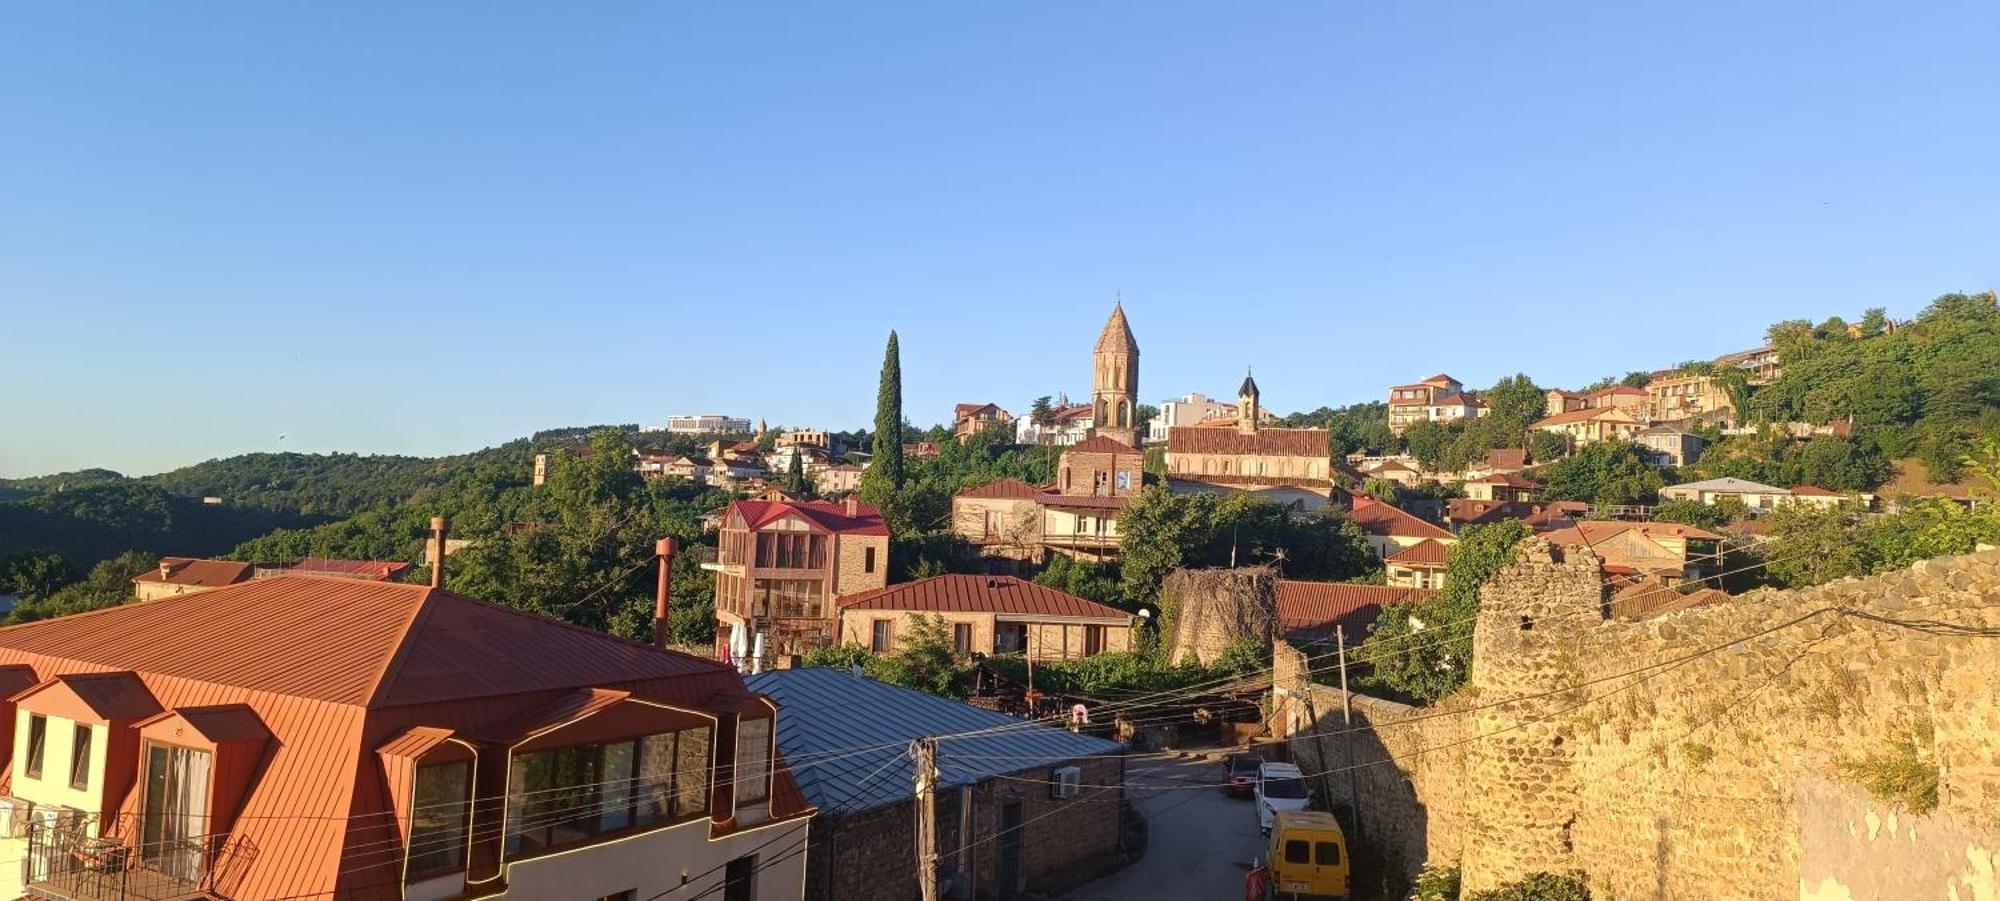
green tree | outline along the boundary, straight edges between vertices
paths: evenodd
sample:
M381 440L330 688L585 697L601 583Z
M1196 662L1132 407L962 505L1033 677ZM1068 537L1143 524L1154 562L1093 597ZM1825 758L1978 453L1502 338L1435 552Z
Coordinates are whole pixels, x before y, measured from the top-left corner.
M1368 680L1428 703L1444 697L1466 682L1472 662L1472 634L1479 607L1479 590L1493 574L1512 563L1515 544L1532 530L1520 519L1467 528L1450 551L1444 590L1414 606L1386 605L1363 645L1356 651L1356 660L1373 668Z
M1649 463L1636 445L1620 441L1606 441L1592 444L1567 457L1538 470L1545 499L1584 501L1600 504L1633 504L1651 499L1665 483L1661 473Z
M1288 508L1243 495L1173 494L1159 486L1150 486L1126 508L1120 519L1120 569L1124 599L1129 610L1157 603L1161 586L1173 569L1275 563L1290 577L1326 580L1346 579L1367 573L1377 565L1359 528L1335 510L1313 516L1299 516Z
M1427 420L1413 422L1405 428L1402 437L1410 452L1425 470L1435 472L1443 469L1447 450L1456 436L1449 427Z
M1669 500L1653 508L1651 518L1656 521L1685 524L1711 530L1718 529L1728 524L1731 518L1724 508L1691 500Z
M795 451L790 457L790 461L785 480L784 487L787 492L796 496L808 496L811 487L806 478L803 467L803 455Z
M159 563L156 556L142 552L132 551L97 563L85 577L37 598L26 598L6 617L9 624L90 611L122 604L132 599L134 594L133 579L143 573L154 570Z
M1780 586L1796 588L1820 584L1837 578L1866 575L1872 569L1872 552L1861 536L1857 517L1849 510L1788 503L1763 517L1770 541L1765 548L1765 573Z
M862 479L862 497L870 503L882 507L890 503L894 494L903 488L907 478L903 447L902 395L898 337L892 329L887 341L878 390L873 449L870 465Z

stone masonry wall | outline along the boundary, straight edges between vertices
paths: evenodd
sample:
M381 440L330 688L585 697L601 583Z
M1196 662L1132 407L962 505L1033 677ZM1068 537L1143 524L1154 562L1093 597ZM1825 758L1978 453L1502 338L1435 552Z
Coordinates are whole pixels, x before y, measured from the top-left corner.
M1168 640L1169 659L1177 664L1191 659L1208 665L1221 657L1231 645L1243 638L1268 643L1276 634L1276 572L1269 566L1176 571L1169 575L1162 588L1162 606L1167 612L1163 630Z
M1594 557L1562 558L1532 539L1484 589L1469 686L1442 704L1419 711L1356 697L1363 830L1377 829L1409 862L1459 863L1467 890L1480 890L1541 870L1584 869L1601 898L1995 898L2000 891L2000 638L1885 624L1867 617L2000 628L2000 551L1926 561L1904 571L1797 591L1759 591L1723 603L1631 622L1605 621ZM1842 766L1901 747L1938 774L1938 807L1922 815L1874 797ZM1304 758L1321 744L1340 766L1338 691L1314 689L1316 723L1291 745ZM1327 791L1346 797L1338 776Z

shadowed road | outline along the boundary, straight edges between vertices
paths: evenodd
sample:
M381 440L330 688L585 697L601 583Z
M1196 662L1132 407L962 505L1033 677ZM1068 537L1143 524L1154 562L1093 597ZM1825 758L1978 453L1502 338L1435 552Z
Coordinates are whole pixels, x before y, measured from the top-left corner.
M1065 901L1122 901L1129 898L1150 901L1234 901L1243 897L1245 875L1252 856L1261 858L1264 848L1249 801L1230 797L1217 785L1227 777L1221 762L1199 758L1190 760L1147 758L1130 762L1127 775L1128 794L1149 822L1149 846L1144 857L1132 866L1062 896Z

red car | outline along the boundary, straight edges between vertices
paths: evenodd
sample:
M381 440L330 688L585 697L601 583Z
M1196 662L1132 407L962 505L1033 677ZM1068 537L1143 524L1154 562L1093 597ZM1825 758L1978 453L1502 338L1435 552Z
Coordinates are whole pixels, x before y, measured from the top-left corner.
M1235 797L1250 797L1258 780L1260 766L1263 761L1260 757L1248 754L1238 754L1229 756L1226 762L1226 766L1228 774L1227 789L1228 794Z

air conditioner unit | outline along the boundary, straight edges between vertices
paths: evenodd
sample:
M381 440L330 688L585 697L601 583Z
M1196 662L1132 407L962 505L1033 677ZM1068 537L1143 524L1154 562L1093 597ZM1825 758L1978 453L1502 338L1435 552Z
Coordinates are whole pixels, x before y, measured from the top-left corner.
M29 820L34 806L31 801L11 796L0 796L0 838L21 838L27 836Z
M1081 772L1078 766L1066 766L1058 768L1053 771L1053 777L1052 796L1056 799L1067 799L1075 797L1081 789Z

